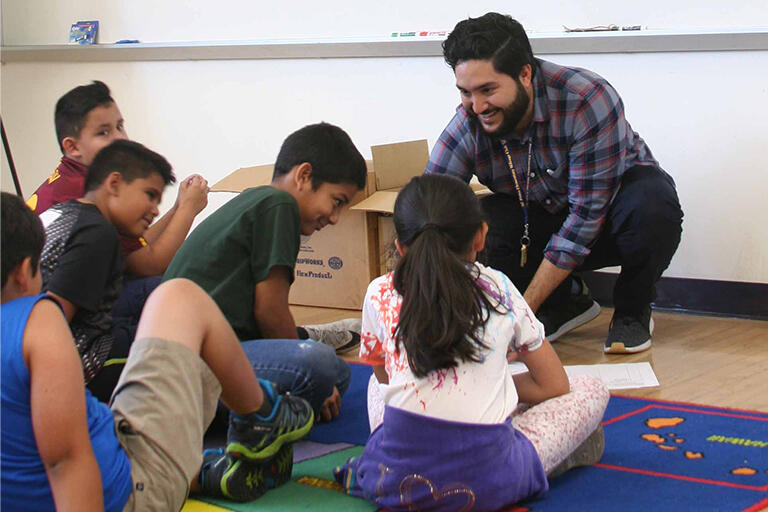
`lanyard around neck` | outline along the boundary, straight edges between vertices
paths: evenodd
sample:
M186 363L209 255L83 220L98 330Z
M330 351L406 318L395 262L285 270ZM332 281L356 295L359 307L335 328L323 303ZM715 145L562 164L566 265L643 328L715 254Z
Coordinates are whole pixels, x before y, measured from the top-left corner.
M527 249L530 244L529 229L529 220L528 209L531 171L532 141L528 140L527 165L525 194L523 194L518 178L516 170L506 141L500 140L502 146L507 160L508 166L512 176L520 205L523 212L524 228L520 241L521 245L521 255L520 266L524 267L527 260Z

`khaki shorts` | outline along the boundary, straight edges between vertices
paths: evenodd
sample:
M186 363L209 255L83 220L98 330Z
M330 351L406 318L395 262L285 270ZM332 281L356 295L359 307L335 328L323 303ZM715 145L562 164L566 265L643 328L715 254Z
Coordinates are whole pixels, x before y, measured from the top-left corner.
M216 377L199 355L178 343L152 338L134 341L126 364L111 400L111 407L115 421L117 437L131 461L132 492L123 511L177 511L181 509L188 495L190 482L198 473L202 464L203 438L204 431L213 419L221 389Z

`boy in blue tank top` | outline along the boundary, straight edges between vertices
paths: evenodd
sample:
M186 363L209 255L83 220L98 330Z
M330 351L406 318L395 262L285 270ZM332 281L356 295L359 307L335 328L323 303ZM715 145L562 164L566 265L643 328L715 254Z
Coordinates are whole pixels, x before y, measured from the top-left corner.
M180 510L190 491L244 501L260 497L271 483L280 483L290 475L290 465L271 463L291 456L290 444L308 433L314 420L310 405L301 398L276 393L274 384L257 378L232 329L213 301L195 284L182 278L162 284L149 298L124 370L108 406L96 400L84 386L83 369L68 323L55 297L41 293L40 257L45 236L38 218L15 196L2 192L2 290L0 312L2 361L0 390L2 409L0 465L3 510L27 510L32 503L37 510ZM226 451L202 465L202 436L214 414L219 397L232 410ZM119 204L122 197L137 198L126 188L110 198ZM123 185L140 187L140 179Z

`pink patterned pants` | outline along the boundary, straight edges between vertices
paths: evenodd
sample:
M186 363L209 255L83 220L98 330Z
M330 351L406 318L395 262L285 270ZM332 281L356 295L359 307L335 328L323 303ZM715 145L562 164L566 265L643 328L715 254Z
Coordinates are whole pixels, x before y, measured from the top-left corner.
M605 384L597 378L581 375L570 379L570 393L550 399L531 407L521 403L512 415L512 422L515 428L524 434L534 446L546 473L551 471L580 445L600 424L610 396ZM368 388L368 407L369 423L372 431L382 422L385 405L375 376L371 376Z

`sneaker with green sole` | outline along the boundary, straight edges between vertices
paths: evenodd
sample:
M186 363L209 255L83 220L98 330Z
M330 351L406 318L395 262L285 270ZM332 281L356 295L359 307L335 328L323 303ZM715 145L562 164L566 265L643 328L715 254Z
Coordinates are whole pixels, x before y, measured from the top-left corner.
M230 456L221 450L206 450L200 476L201 494L212 497L225 498L241 502L252 501L263 495L267 489L264 467L260 464L236 459Z
M238 460L227 455L224 448L204 450L200 480L202 493L212 497L224 497L239 501L251 501L257 498L266 491L276 488L288 482L291 478L293 466L293 444L287 444L282 446L273 458L262 462L252 462L245 460Z
M230 455L237 459L246 459L250 461L263 461L274 457L283 445L297 441L307 435L313 426L314 414L310 404L305 400L287 393L278 394L274 384L259 379L263 389L273 404L271 413L267 417L254 413L246 415L230 414L226 451Z

